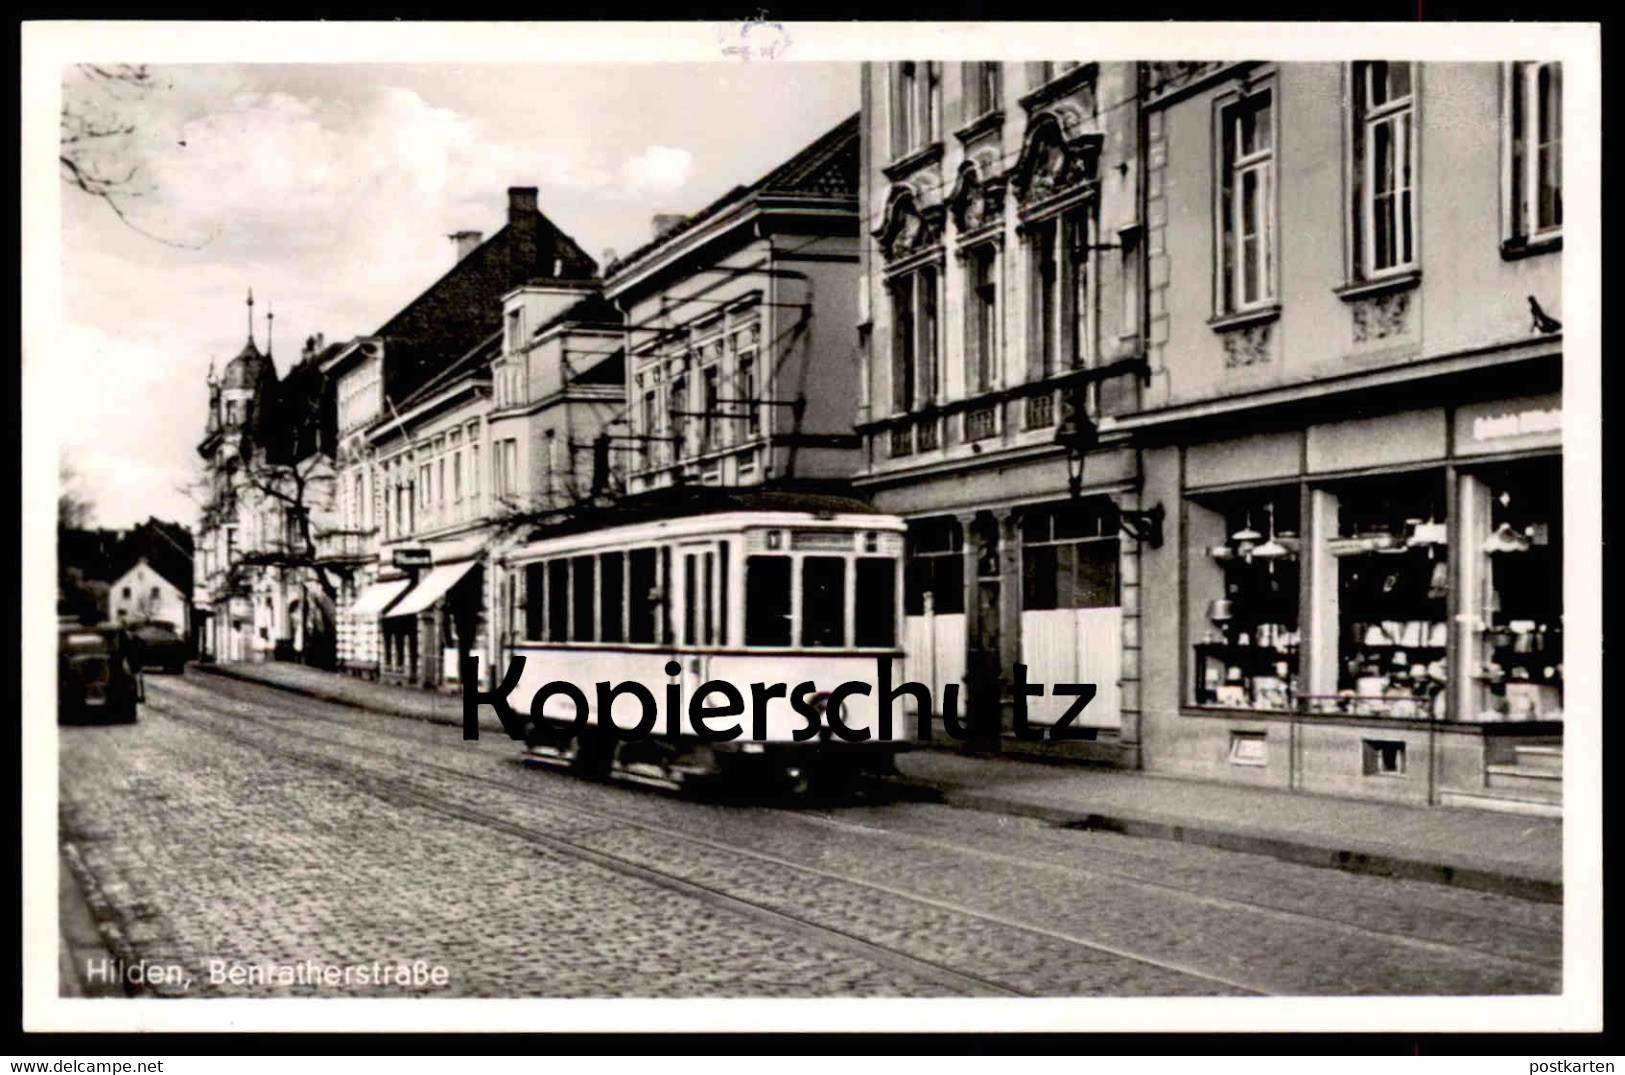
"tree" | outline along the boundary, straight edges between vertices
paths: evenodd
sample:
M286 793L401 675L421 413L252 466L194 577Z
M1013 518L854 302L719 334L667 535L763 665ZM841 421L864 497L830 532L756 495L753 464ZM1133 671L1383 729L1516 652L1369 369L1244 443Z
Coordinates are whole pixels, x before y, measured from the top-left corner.
M146 65L118 64L77 64L65 74L59 125L59 167L63 180L74 189L104 202L125 226L164 245L196 250L209 242L188 243L153 233L132 219L129 202L150 193L142 184L140 167L133 140L139 130L135 117L159 83Z

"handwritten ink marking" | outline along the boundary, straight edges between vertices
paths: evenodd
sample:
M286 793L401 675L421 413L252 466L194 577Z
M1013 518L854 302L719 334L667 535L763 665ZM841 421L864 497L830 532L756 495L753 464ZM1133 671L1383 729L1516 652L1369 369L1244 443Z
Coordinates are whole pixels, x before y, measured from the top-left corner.
M785 53L791 43L791 39L783 24L768 20L766 9L759 9L756 16L738 23L721 25L717 29L717 37L724 55L737 56L747 62L753 59L776 59Z

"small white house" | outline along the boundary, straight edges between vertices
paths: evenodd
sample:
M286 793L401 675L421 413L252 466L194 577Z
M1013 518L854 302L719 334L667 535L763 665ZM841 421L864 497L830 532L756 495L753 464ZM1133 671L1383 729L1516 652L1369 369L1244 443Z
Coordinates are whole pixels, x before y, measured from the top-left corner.
M186 638L189 628L188 599L181 589L154 569L146 559L142 557L125 573L110 584L108 592L108 617L114 623L136 623L154 620L170 622L182 636Z

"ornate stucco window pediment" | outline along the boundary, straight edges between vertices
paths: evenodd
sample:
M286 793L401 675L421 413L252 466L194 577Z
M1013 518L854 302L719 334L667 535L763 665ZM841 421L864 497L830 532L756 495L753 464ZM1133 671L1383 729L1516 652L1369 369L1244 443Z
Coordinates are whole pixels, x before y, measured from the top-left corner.
M1098 132L1077 130L1082 117L1064 115L1059 112L1046 112L1034 118L1029 126L1020 155L1012 172L1012 179L1018 200L1025 214L1051 200L1097 181L1100 157L1104 146L1104 135Z
M974 162L966 162L959 170L954 187L947 198L947 204L957 230L964 235L995 227L1003 220L1007 179L1001 175L993 175L984 181L981 177L981 166Z
M884 258L889 262L896 262L941 245L946 208L942 203L921 205L916 193L908 186L900 186L894 190L889 199L881 227L873 233L879 244Z

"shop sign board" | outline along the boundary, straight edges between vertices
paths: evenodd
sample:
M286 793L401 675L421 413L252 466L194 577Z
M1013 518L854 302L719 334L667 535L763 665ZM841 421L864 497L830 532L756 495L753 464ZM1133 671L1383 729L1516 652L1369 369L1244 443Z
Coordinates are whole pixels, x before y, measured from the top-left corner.
M1562 424L1561 393L1550 394L1462 406L1456 411L1455 448L1458 456L1560 445Z
M432 566L433 562L432 550L426 547L402 547L392 550L392 563L394 567L404 569L427 568Z

